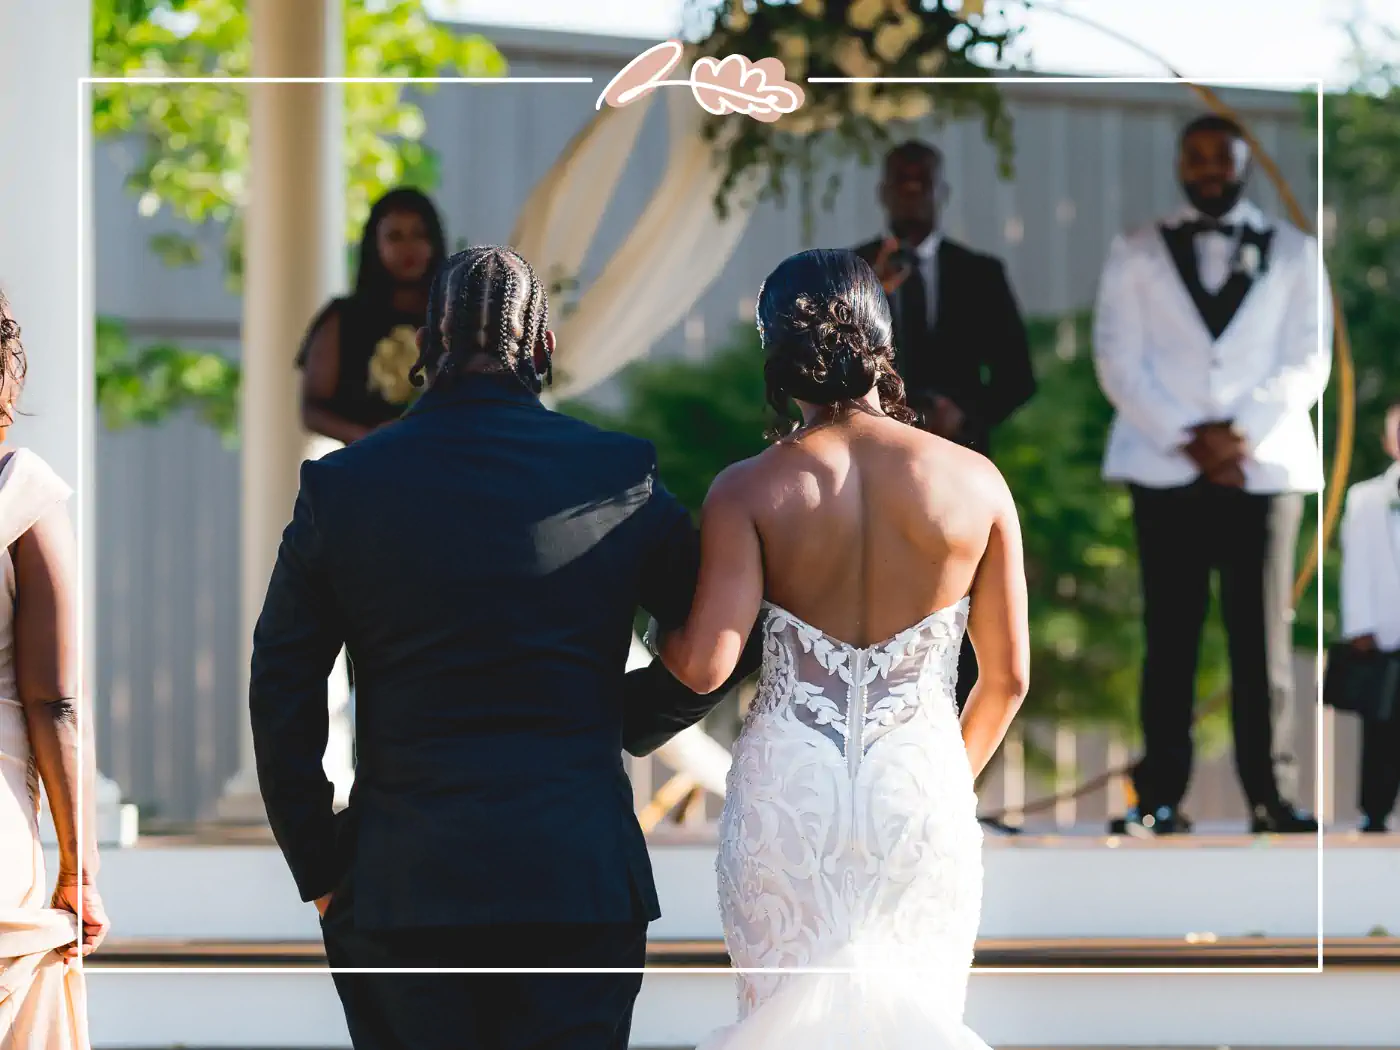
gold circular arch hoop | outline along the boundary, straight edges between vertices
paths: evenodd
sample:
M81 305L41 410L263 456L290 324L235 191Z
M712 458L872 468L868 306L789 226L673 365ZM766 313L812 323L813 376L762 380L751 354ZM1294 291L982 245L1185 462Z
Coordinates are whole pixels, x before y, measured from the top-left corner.
M1334 322L1333 348L1337 389L1337 427L1336 448L1330 470L1321 530L1316 544L1309 547L1294 583L1293 606L1298 605L1317 573L1321 554L1329 547L1343 506L1355 439L1355 377L1349 335L1338 294L1328 277L1328 285ZM1179 80L1213 111L1234 121L1243 131L1252 153L1273 185L1295 227L1321 238L1273 159L1254 136L1248 124L1209 87L1190 81L1159 54L1113 29L1052 3L1021 0L1024 9L1045 11L1079 23L1115 39L1161 65L1167 73ZM1084 797L1131 773L1132 763L1110 769L1068 790L1031 801L1013 809L1009 807L987 818L998 823L1014 812L1019 815L1045 811L1060 803ZM1203 707L1202 716L1218 711L1229 701L1228 689L1212 697ZM981 2L974 5L980 12Z

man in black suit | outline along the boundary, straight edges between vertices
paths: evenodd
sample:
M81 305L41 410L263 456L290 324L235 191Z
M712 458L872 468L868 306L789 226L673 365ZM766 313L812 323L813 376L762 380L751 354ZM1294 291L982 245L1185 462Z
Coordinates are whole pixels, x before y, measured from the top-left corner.
M941 153L929 144L910 140L888 151L878 195L887 217L887 234L856 249L875 269L889 297L895 324L895 365L905 383L909 402L926 430L990 456L992 431L1032 397L1036 387L1025 328L1002 262L944 237L938 226L948 192ZM970 642L964 643L959 664L957 698L960 709L977 678L976 662Z
M332 967L643 967L648 923L660 915L650 864L621 757L624 747L640 755L704 715L721 694L697 698L656 666L623 680L638 604L665 626L684 622L693 593L699 546L689 514L660 484L651 445L545 410L538 398L553 347L543 286L525 261L506 249L474 248L453 257L435 282L420 366L435 373L430 387L401 421L319 461L305 463L293 520L286 530L254 639L250 700L259 779L270 822L304 900L316 902ZM625 1048L641 975L338 975L336 979L356 1050L455 1048ZM357 766L349 807L335 816L322 762L327 740L326 678L343 643L357 671Z
M876 270L890 298L896 330L896 367L904 380L911 404L922 416L925 429L988 454L992 431L1036 392L1025 328L1001 261L946 238L939 230L940 213L948 194L941 153L931 145L912 140L895 147L887 154L879 194L887 219L887 234L856 249Z

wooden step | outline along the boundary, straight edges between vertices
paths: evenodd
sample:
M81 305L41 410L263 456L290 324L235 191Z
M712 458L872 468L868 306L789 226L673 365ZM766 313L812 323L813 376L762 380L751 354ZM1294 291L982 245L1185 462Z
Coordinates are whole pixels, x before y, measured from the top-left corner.
M1243 967L1306 969L1317 965L1317 942L1305 939L1200 937L1185 939L1163 938L985 940L978 942L975 968L1018 969L1034 967L1098 968L1155 967ZM319 941L226 941L110 939L89 964L94 967L325 967L326 957ZM1325 941L1323 957L1325 967L1400 968L1400 937L1341 938ZM658 968L727 968L731 963L722 940L654 940L648 945L647 966Z

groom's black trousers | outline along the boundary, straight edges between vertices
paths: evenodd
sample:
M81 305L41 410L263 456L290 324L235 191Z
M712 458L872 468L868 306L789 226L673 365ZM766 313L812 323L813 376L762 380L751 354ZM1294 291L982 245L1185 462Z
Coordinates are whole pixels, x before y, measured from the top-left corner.
M633 1007L643 977L636 974L333 974L355 1050L627 1050ZM350 884L339 889L321 925L331 968L625 968L641 970L646 958L646 923L577 925L550 924L449 927L403 931L363 931L355 928Z
M1256 494L1199 481L1185 487L1161 489L1134 486L1131 490L1143 589L1146 647L1139 701L1145 752L1133 775L1141 810L1179 805L1187 789L1193 758L1193 728L1199 648L1211 596L1211 576L1218 576L1222 616L1227 635L1231 682L1231 711L1236 767L1250 807L1274 805L1295 789L1296 767L1290 746L1293 688L1291 607L1296 545L1304 499L1298 494Z

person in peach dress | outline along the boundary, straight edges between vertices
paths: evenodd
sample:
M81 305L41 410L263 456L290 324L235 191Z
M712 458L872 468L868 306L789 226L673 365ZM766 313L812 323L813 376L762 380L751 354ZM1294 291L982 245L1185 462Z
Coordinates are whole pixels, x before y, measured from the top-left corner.
M0 859L0 1050L89 1050L81 959L99 946L109 926L95 883L99 865L95 841L95 763L90 718L79 715L79 675L76 615L78 584L76 541L65 505L72 491L32 450L0 448L0 573L7 601L0 602ZM0 292L0 443L8 433L25 372L25 355L8 302ZM53 894L49 894L40 831L40 782L48 797L59 846L59 869ZM82 796L82 843L78 815Z

